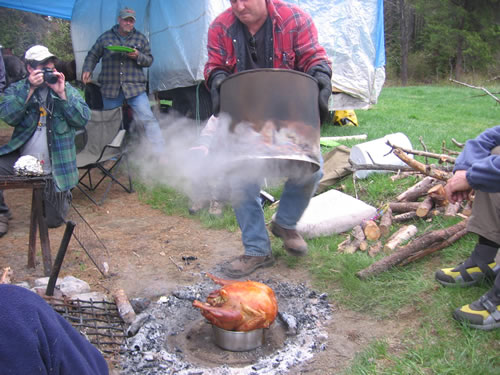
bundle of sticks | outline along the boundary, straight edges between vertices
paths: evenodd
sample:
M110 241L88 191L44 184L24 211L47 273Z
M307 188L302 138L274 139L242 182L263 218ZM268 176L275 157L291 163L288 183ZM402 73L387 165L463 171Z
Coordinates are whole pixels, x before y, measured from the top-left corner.
M395 201L388 202L379 209L373 218L364 221L353 229L348 238L340 244L338 248L339 252L352 253L359 250L368 252L371 257L383 251L386 255L368 267L358 272L357 276L362 279L375 275L397 265L404 265L451 245L467 233L466 225L472 209L473 195L464 203L451 203L447 201L444 188L447 179L451 177L450 166L455 162L455 158L446 154L438 154L415 150L408 150L388 143L394 154L420 174L425 177L395 198ZM443 215L447 217L460 217L464 219L449 227L431 230L417 236L418 230L415 225L405 223L411 220L420 218L429 221L437 215ZM442 168L422 163L409 156L410 153L426 157L438 158L440 164L446 165ZM389 236L390 232L396 226L400 227ZM464 146L455 142L456 146Z

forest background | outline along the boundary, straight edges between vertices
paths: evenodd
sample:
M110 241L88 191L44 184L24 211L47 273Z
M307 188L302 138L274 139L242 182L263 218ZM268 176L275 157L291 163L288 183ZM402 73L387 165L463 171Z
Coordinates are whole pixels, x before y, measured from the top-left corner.
M450 78L474 84L500 79L500 0L384 0L384 10L386 57L386 85L433 84L439 83ZM4 49L4 53L10 53L21 57L26 49L35 44L44 44L62 60L73 60L73 55L69 21L1 7L0 12L0 43Z

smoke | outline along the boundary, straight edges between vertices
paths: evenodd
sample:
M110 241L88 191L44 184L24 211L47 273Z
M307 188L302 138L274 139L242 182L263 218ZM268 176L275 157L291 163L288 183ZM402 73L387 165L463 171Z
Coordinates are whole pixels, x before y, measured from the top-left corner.
M265 178L267 183L272 186L282 183L284 178L292 177L298 179L308 175L315 169L308 159L290 147L290 129L278 126L270 121L266 122L258 133L250 123L241 123L231 128L231 119L222 113L218 118L212 117L206 122L201 124L186 118L167 115L160 119L161 129L166 145L164 152L160 155L156 153L148 140L143 137L135 144L129 155L129 159L134 166L142 182L149 186L164 185L171 187L187 196L193 201L207 199L230 200L228 190L233 186L243 186L253 183L262 184ZM276 139L282 146L276 149ZM279 141L287 137L286 142ZM200 145L209 145L208 149Z

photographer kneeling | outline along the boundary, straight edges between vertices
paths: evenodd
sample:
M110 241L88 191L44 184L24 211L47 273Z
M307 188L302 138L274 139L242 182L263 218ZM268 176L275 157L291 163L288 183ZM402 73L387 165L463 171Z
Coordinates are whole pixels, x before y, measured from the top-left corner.
M22 156L31 155L42 161L44 175L52 175L52 183L47 186L44 193L44 202L47 225L52 228L62 225L71 203L71 190L78 182L78 170L76 164L76 152L74 139L76 130L84 128L90 117L90 110L78 91L65 81L64 75L56 70L54 65L57 59L46 47L37 44L26 51L25 60L29 76L9 86L0 98L0 118L15 129L8 144L0 147L0 175L14 175L14 163ZM11 213L4 201L3 192L0 190L0 237L6 234Z

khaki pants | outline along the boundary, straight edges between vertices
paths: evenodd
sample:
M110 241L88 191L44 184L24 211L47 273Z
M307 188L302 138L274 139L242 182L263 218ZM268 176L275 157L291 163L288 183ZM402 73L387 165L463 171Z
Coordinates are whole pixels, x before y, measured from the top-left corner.
M477 191L475 197L472 210L472 214L469 220L467 230L480 235L491 241L500 244L500 193L488 193ZM500 146L496 146L492 151L492 154L500 154Z

